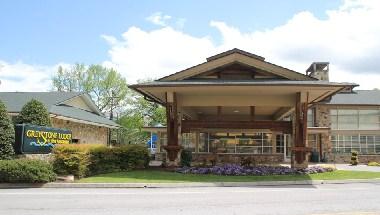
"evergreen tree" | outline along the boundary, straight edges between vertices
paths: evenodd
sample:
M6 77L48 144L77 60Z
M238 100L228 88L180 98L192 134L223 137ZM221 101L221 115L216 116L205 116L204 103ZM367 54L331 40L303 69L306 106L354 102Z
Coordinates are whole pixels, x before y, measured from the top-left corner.
M33 99L32 100L25 104L22 109L18 117L17 122L21 124L22 123L35 125L44 126L49 126L51 125L49 113L44 104L37 100Z
M14 152L12 144L13 144L15 139L15 135L14 126L9 116L8 115L6 108L2 101L0 101L0 160L13 158L12 157L13 154L14 156Z

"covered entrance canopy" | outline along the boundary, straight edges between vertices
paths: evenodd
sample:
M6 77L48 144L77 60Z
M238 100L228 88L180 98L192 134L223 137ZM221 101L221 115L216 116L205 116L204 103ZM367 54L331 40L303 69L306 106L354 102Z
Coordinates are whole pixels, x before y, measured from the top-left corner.
M169 160L174 162L177 158L181 143L178 137L182 133L188 133L194 131L218 130L227 132L237 130L247 130L277 132L291 134L292 138L293 163L295 167L301 167L306 165L306 154L308 150L306 146L307 108L314 103L323 101L342 90L351 91L355 84L347 83L336 83L324 81L266 62L264 58L238 49L234 49L208 58L206 62L152 82L133 85L129 87L144 95L146 99L159 103L165 106L167 110L167 130L168 142L165 148L168 153Z

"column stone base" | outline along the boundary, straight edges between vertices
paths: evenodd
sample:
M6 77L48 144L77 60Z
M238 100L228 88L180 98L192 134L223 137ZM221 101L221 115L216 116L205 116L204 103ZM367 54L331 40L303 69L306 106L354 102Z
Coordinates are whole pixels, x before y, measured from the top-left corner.
M299 169L303 169L308 167L308 162L306 161L300 164L295 162L293 164L292 162L291 168Z
M179 165L179 153L181 149L181 146L177 145L166 145L168 146L164 146L164 148L167 152L168 167L175 167Z
M297 162L297 160L295 158L295 153L292 153L291 160L291 168L300 169L307 168L309 163L307 159L307 153L305 153L304 157L305 159L301 162Z

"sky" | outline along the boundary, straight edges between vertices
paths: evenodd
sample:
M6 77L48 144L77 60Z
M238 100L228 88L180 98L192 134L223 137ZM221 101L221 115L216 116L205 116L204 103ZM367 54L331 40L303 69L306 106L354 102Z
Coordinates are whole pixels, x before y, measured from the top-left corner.
M315 61L330 62L330 80L340 82L352 82L360 84L359 89L367 89L380 88L380 1L376 0L252 0L248 1L238 0L231 1L217 0L170 1L84 0L51 1L45 0L0 0L0 91L47 91L52 89L51 80L59 65L68 68L75 63L98 64L114 68L124 76L130 84L140 79L158 78L203 62L210 56L234 48L238 48L265 57L267 61L304 73L308 66Z

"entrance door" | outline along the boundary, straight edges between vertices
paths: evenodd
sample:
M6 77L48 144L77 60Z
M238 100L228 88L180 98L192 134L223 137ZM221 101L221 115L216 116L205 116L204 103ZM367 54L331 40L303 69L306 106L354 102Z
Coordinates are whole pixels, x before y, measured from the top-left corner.
M290 151L291 149L290 134L284 134L284 161L286 162L290 162L291 151Z
M289 162L290 161L291 151L290 151L291 149L290 134L277 134L276 137L276 153L281 153L283 154L283 158L285 162Z

